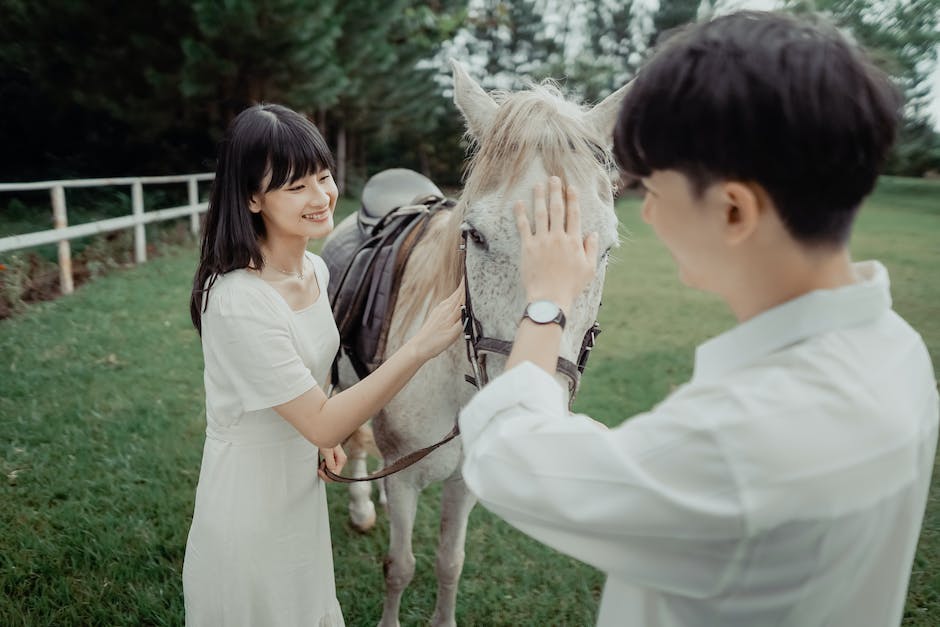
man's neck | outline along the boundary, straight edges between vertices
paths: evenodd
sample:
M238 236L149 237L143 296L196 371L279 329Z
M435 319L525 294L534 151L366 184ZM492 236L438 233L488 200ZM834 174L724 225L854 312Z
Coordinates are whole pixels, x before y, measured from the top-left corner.
M772 255L763 254L743 269L736 285L732 286L725 298L739 322L743 322L765 311L816 290L833 289L855 283L855 278L848 250L844 247L808 250L803 248L784 247Z

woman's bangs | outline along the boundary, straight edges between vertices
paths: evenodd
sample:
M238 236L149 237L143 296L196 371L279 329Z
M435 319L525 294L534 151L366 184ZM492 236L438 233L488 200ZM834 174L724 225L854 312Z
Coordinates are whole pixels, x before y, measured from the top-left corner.
M303 177L325 170L333 170L332 156L316 129L310 123L311 129L295 129L290 125L282 122L273 127L268 163L270 178L266 191L278 189Z

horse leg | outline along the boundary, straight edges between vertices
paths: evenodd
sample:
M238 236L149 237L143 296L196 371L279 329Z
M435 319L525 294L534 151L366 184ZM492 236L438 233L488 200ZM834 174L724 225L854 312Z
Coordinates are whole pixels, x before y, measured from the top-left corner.
M376 520L376 512L374 504L371 499L371 482L354 482L349 485L349 502L348 506L351 523L359 532L366 532L372 529ZM347 440L347 454L349 459L350 477L363 477L368 474L367 465L367 458L371 447L374 451L374 443L370 427L363 425Z
M455 611L457 591L465 556L464 548L469 514L477 499L469 492L461 476L457 474L446 481L442 489L440 535L435 568L438 585L436 608L430 624L437 626L452 627L456 626Z
M401 598L404 590L412 580L415 570L415 560L412 549L412 536L419 493L417 486L410 484L400 475L391 475L385 480L389 498L389 551L385 561L385 571L386 593L380 627L399 627L399 615Z
M388 506L388 502L387 493L384 481L379 481L377 487L378 496L378 500L379 504L383 506L387 514ZM384 464L379 467L384 468Z

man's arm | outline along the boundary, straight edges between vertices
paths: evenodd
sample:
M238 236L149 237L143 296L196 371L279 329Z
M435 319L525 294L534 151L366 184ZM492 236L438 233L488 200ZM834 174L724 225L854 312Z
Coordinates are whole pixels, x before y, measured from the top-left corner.
M705 419L689 408L633 418L629 424L608 431L587 417L567 413L567 392L554 379L562 331L560 324L538 324L524 318L519 327L505 372L481 390L461 412L460 423L465 455L463 479L484 506L532 537L606 572L637 583L692 595L707 594L736 557L734 547L743 524L735 483ZM536 189L531 225L521 202L515 209L522 243L522 277L529 300L551 300L566 312L594 275L597 263L596 237L582 238L577 195L570 189L564 198L559 179L549 181L548 208L543 188ZM690 565L689 555L709 556Z
M465 455L462 471L465 483L482 505L515 527L543 543L612 575L635 584L694 596L710 594L740 557L737 547L744 533L744 512L735 481L707 420L693 409L708 399L691 399L678 403L668 401L649 414L632 417L627 423L609 430L600 427L586 416L567 413L567 392L551 376L531 363L523 363L495 379L472 399L459 417Z

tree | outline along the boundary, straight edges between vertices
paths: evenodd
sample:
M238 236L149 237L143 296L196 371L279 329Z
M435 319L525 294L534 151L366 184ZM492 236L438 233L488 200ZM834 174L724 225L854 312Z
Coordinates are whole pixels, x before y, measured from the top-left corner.
M116 2L79 3L63 0L35 3L22 0L0 0L0 108L0 130L8 148L0 159L4 179L175 172L209 167L216 140L234 115L248 105L264 100L281 102L315 118L328 134L328 139L342 156L349 129L349 150L364 160L375 145L393 155L397 144L404 154L417 144L419 155L427 152L428 141L420 129L434 129L452 109L443 97L439 62L433 63L443 42L457 31L465 12L466 0L392 0L386 3L362 0L157 0L149 4Z
M839 25L851 33L898 82L906 96L908 113L914 118L923 117L930 94L929 76L938 60L940 48L940 2L932 0L801 0L789 5L797 12L813 10L827 14Z
M51 177L84 174L112 175L125 172L129 164L145 164L152 168L172 167L204 149L204 144L194 145L186 139L184 116L185 106L177 88L182 54L177 41L194 29L187 3L180 0L159 0L149 5L113 1L95 3L95 7L66 0L49 0L40 3L5 0L0 25L0 131L8 148L0 159L3 178ZM154 12L162 18L153 20Z
M433 132L441 115L442 89L437 80L440 64L433 62L443 43L455 33L465 12L466 2L462 0L440 0L430 3L413 0L393 0L378 7L370 0L348 0L336 14L344 34L337 42L335 56L345 78L343 90L335 103L320 114L319 120L335 148L338 168L337 180L342 190L346 187L351 169L354 188L367 168L365 163L370 154L389 152L393 155L416 147L418 156L423 155L429 134Z
M319 0L313 3L302 0L232 0L222 3L215 0L197 0L192 4L198 32L181 40L185 58L183 65L181 91L194 109L203 109L213 128L223 129L232 116L248 105L264 101L275 101L309 114L336 104L348 82L336 55L336 44L343 33L341 20L337 15L340 0Z
M904 92L906 103L899 141L888 163L888 171L895 174L920 175L927 171L940 169L940 157L937 150L939 138L929 121L930 75L936 65L940 51L940 3L936 0L794 0L787 5L795 12L818 11L828 15L862 44Z
M632 2L619 2L608 0L588 0L585 4L586 11L585 28L585 45L568 66L569 85L586 101L596 103L623 85L634 75L645 48L638 26Z
M653 28L648 40L651 48L658 44L673 29L695 21L702 11L701 0L660 0L659 6L653 16L652 21Z
M482 67L482 86L487 89L517 89L523 86L526 80L536 80L550 75L550 68L557 68L563 62L564 38L550 35L546 26L545 13L548 8L554 8L554 3L544 0L479 0L471 4L466 27L461 34L462 43L459 54L466 59L475 59L473 66Z
M905 119L901 127L898 140L888 162L886 170L891 173L920 176L929 173L940 174L940 132L930 124L929 120L925 118Z

